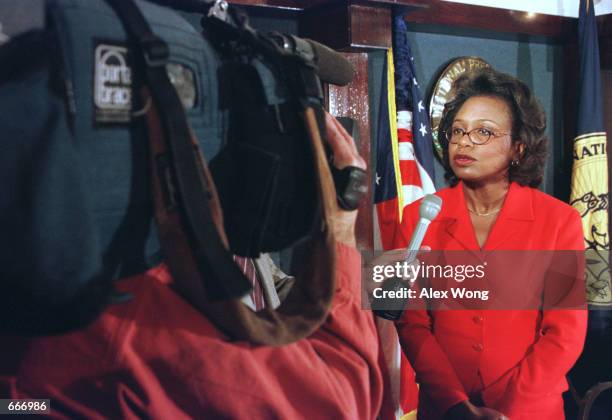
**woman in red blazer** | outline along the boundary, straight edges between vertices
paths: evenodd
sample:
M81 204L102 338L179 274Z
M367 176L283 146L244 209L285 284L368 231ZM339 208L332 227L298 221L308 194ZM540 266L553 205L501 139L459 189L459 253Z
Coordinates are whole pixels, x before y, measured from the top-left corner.
M430 226L422 244L436 250L584 250L581 221L577 212L570 206L535 189L541 183L545 156L545 116L538 102L523 83L508 75L488 69L462 76L456 83L454 99L446 104L440 127L440 137L448 140L444 148L444 162L451 187L437 192L443 201L442 210ZM534 310L407 310L396 324L403 349L415 370L420 388L418 418L429 420L442 418L473 419L524 419L555 420L564 418L562 394L567 388L565 376L581 353L585 336L587 316L586 310ZM396 248L405 247L418 217L418 202L405 208L403 233L394 239Z

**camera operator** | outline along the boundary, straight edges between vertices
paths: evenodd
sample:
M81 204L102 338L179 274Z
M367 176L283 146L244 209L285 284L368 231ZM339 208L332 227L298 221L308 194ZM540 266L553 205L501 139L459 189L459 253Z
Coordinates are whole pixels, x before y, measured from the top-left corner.
M323 325L309 337L285 346L255 346L247 342L231 341L211 322L172 289L173 281L165 265L157 266L146 273L116 282L118 289L134 296L130 302L109 307L91 326L77 332L52 337L3 339L4 366L0 371L1 398L51 398L52 414L60 418L314 418L376 418L382 399L382 376L378 366L379 346L371 312L360 310L360 256L356 249L354 230L357 211L346 211L336 207L334 233L337 240L336 292L329 315ZM327 113L326 122L327 136L337 169L350 165L365 168L365 162L359 155L351 138L336 120Z

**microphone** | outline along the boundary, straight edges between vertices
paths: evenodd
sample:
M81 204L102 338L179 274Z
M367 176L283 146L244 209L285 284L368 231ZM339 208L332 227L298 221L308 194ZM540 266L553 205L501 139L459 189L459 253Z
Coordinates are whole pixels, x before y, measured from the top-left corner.
M322 44L312 40L298 37L294 35L276 32L267 32L267 36L271 39L282 49L292 54L296 54L306 61L312 62L316 65L319 78L324 82L342 86L344 86L351 82L355 76L356 72L352 64L341 54L334 50Z
M325 82L341 86L345 86L353 80L356 74L355 68L346 58L336 51L318 42L308 39L304 39L312 48L314 55L314 61L318 68L318 74L321 80Z
M410 240L408 247L408 252L406 256L405 261L410 264L415 260L418 253L427 230L431 222L440 212L442 205L442 199L436 195L428 194L423 199L419 208L419 220ZM401 310L393 309L372 310L376 315L382 318L395 321L401 317L408 298L403 300ZM399 292L405 285L407 281L397 278L391 278L383 284L383 290L393 290ZM393 306L398 305L395 302Z
M442 203L442 199L436 195L428 194L423 199L419 208L419 220L410 240L408 247L408 253L405 260L410 263L415 260L425 235L430 223L437 216L441 209Z

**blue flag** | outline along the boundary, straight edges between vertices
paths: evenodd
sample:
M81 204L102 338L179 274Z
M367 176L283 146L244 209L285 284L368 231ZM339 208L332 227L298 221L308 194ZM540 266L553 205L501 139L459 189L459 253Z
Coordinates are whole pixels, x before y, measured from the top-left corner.
M580 5L578 33L579 60L580 68L577 97L577 132L574 140L571 203L578 211L582 218L587 256L587 298L590 305L612 307L612 286L609 261L610 239L608 224L609 199L608 178L608 166L606 150L606 133L604 128L602 90L597 31L593 0L581 0Z

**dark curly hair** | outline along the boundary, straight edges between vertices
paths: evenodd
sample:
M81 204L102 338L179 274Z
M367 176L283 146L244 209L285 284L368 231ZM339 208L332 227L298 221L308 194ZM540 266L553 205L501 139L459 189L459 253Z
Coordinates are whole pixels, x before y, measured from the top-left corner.
M469 98L477 96L495 97L504 100L511 111L512 121L512 129L511 136L513 144L520 143L524 144L524 151L517 166L509 166L509 179L524 186L537 187L542 182L547 149L547 139L544 134L546 126L546 116L539 102L532 94L530 90L525 84L514 77L490 68L485 68L466 73L460 77L454 82L452 90L454 94L453 99L447 102L439 125L438 136L443 147L443 165L446 171L445 177L453 187L459 180L450 167L448 144L445 133L450 131L454 120L459 110Z

